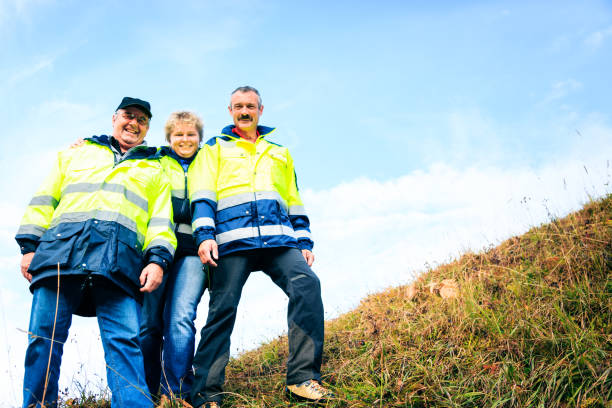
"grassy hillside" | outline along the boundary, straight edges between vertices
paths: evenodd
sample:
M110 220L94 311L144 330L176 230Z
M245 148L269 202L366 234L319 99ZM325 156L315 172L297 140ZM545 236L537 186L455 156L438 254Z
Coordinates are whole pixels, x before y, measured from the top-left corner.
M415 284L391 289L365 298L357 309L327 323L323 380L337 392L339 398L326 406L335 407L612 407L612 322L611 318L612 292L612 195L590 204L578 212L531 230L483 253L468 253L455 261L423 274ZM287 357L287 337L282 337L231 362L227 374L227 397L225 406L262 407L307 406L288 402L283 395L285 362Z
M587 205L580 211L531 230L483 253L468 253L455 261L424 273L414 284L391 289L364 299L357 309L326 323L326 338L323 371L325 382L339 395L329 407L612 407L612 321L611 317L612 295L612 200L611 196ZM287 340L285 336L232 360L227 371L227 397L223 407L280 407L313 405L288 401L284 395L284 374L287 355ZM80 401L68 406L106 407L108 403L100 400L96 403Z

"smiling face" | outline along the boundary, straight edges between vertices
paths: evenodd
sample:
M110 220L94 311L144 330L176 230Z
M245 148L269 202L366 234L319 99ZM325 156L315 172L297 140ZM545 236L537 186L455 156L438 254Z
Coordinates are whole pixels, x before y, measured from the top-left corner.
M174 152L181 157L186 158L193 156L199 147L200 137L195 124L184 122L177 122L169 138L169 142L170 146Z
M118 142L123 153L124 152L135 146L142 144L149 128L149 118L143 111L136 107L130 106L123 109L119 109L113 116L112 121L113 131L112 135Z
M259 96L254 92L235 92L231 97L229 111L233 119L235 126L241 131L247 134L256 130L260 116L263 110L263 105L259 105Z

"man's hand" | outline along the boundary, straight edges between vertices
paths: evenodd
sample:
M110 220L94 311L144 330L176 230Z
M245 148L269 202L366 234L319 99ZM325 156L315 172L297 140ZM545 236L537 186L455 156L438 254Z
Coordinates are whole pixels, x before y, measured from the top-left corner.
M163 269L158 265L154 263L150 263L143 269L140 278L140 283L143 287L139 291L149 293L155 290L161 284L163 277Z
M304 249L302 250L302 254L307 263L309 267L313 264L315 259L314 255L310 250Z
M207 264L216 267L217 263L214 261L218 259L218 247L216 241L212 239L210 239L202 242L199 247L198 254L203 264Z
M34 255L34 252L30 252L23 255L22 258L20 265L21 272L24 278L28 280L28 282L31 282L32 278L32 276L28 271L31 261Z

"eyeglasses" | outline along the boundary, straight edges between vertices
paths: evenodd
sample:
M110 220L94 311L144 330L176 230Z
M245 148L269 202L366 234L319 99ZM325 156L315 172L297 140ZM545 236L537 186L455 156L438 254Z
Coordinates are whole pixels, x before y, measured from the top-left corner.
M121 112L122 117L127 120L131 121L135 119L140 125L145 126L149 124L149 118L145 116L138 116L133 113L129 112Z

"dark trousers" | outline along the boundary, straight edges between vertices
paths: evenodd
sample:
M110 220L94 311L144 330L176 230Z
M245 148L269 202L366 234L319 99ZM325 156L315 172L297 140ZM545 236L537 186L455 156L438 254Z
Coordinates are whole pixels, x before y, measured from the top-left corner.
M219 259L217 268L212 268L210 274L210 301L207 322L201 332L201 338L193 362L195 378L192 390L192 404L197 406L207 401L221 401L225 376L225 370L230 354L230 340L243 287L251 272L260 270L267 274L285 293L289 298L287 319L288 325L289 356L287 367L287 384L297 384L310 379L320 380L320 371L322 356L324 333L324 317L320 281L305 261L300 250L293 248L276 248L242 251L224 256Z

